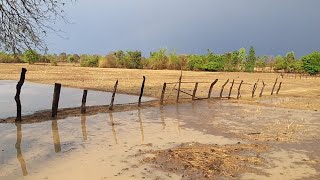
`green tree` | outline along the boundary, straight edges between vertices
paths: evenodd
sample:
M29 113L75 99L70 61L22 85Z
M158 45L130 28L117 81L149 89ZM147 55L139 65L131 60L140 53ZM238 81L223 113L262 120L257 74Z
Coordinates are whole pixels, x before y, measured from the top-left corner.
M287 53L285 58L287 67L286 66L286 71L291 72L294 70L294 66L295 60L296 59L295 56L294 52L292 51Z
M149 68L154 69L165 69L167 68L168 58L167 54L166 53L167 49L163 48L162 47L159 51L155 52L150 52L149 64Z
M30 49L26 51L25 50L24 57L25 58L23 58L25 62L28 62L29 64L33 64L39 60L40 59L40 55L34 50Z
M280 55L278 55L275 60L273 67L274 67L274 70L285 70L287 68L287 64L285 59Z
M255 65L256 61L256 56L254 48L251 45L249 52L249 54L247 60L245 64L245 71L248 72L253 72L254 70Z
M238 58L240 62L238 69L238 70L242 70L243 67L242 66L245 62L247 56L246 51L246 49L244 48L240 48L238 51Z
M319 51L315 51L310 54L302 57L301 59L303 63L303 69L307 72L312 75L316 74L320 72L320 53Z
M67 59L69 63L75 63L76 61L75 57L71 55L69 55Z
M267 56L263 56L259 58L258 59L256 62L256 63L255 67L261 69L259 70L264 71L264 69L266 66L266 62Z
M126 68L130 68L141 69L142 67L142 55L141 51L127 51L127 53L125 57L126 61Z

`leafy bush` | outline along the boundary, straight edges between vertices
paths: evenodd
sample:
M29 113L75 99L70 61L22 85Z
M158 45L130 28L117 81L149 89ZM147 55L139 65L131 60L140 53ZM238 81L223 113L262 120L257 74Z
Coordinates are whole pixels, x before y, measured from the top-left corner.
M168 56L166 54L167 49L162 48L162 49L158 50L160 51L155 52L151 52L150 54L149 63L148 62L149 67L147 68L156 69L166 69L167 67L168 60Z
M188 66L190 70L204 70L206 69L207 61L206 57L202 55L190 55L188 58Z
M98 67L98 65L100 57L96 55L82 55L80 58L80 66L85 67Z
M206 65L205 69L209 71L222 71L224 68L224 56L222 55L216 55L209 51L207 56L206 58L208 62Z
M316 51L308 55L302 57L302 59L301 59L303 63L303 69L308 73L312 75L316 74L320 72L320 52Z
M34 50L28 49L30 50L25 51L24 56L24 58L23 58L25 62L28 62L29 64L33 64L39 60L40 59L40 55Z
M274 65L274 70L283 70L287 68L287 64L284 58L280 55L279 54L276 58L273 67Z
M14 56L16 55L9 54L2 52L0 52L0 63L17 63L21 62L21 60L18 55Z
M139 69L143 68L142 65L142 61L141 63L142 57L142 53L139 51L127 51L127 54L125 56L126 63L125 64L126 66L124 67L128 68L132 68Z

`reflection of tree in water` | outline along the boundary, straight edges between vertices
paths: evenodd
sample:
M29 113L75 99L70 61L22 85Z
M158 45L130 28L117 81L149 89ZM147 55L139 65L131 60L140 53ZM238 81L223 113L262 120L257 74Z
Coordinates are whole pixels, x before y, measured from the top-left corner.
M139 108L138 110L138 116L140 124L141 135L142 139L142 144L144 141L144 133L143 124L141 116L141 112Z
M117 133L116 135L115 125L113 119L113 114L111 113L109 113L109 116L110 124L112 128L113 136L116 144L118 144Z
M82 131L83 141L86 141L87 140L87 136L86 123L86 115L81 115L81 127Z
M52 120L52 130L53 136L54 148L56 153L61 152L61 147L59 133L57 120Z
M15 146L17 153L17 158L20 164L22 170L23 176L27 176L28 174L26 164L22 154L21 146L22 138L22 130L21 123L17 123L15 124L17 128L17 140Z

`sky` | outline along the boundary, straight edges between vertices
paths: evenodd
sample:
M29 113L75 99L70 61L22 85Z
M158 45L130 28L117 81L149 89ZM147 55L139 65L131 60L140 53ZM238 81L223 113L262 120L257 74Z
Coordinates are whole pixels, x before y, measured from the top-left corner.
M141 50L144 56L148 56L149 52L164 48L185 54L204 54L208 49L217 54L228 52L244 47L248 50L250 46L254 47L258 55L284 55L290 51L294 51L298 57L310 53L315 50L320 50L320 15L319 10L320 0L76 0L76 2L68 4L65 8L66 16L69 22L57 21L55 28L62 31L59 35L52 33L46 39L50 53L59 53L64 52L72 54L106 54L112 51L121 50Z

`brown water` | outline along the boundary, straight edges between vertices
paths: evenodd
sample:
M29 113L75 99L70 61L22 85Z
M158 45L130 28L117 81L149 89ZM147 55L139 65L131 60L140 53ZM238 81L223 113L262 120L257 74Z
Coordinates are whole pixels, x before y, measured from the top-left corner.
M139 161L142 157L134 155L145 150L170 148L182 143L197 142L224 145L222 144L249 143L250 139L242 140L238 137L245 139L241 135L257 131L262 132L267 127L274 124L278 127L284 125L288 129L298 125L306 127L310 134L298 133L300 139L307 140L314 139L318 133L320 114L316 112L270 108L211 101L200 101L190 104L183 104L161 108L149 108L140 110L107 114L99 114L92 116L74 117L56 121L50 121L33 124L0 124L0 179L139 179L143 178L152 179L180 179L179 175L159 171L146 164L141 165ZM311 152L307 149L296 148L293 143L289 149L285 145L269 142L274 146L272 151L262 155L269 163L261 170L267 174L243 174L242 179L295 179L315 177L319 175L316 165L319 159L319 143L313 145L318 152Z

